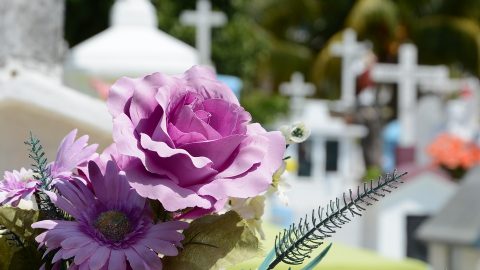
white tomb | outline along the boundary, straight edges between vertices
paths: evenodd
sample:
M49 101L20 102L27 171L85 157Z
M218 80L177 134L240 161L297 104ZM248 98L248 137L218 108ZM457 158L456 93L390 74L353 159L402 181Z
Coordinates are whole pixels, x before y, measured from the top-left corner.
M185 25L194 26L196 29L196 48L198 49L200 56L200 64L205 65L212 65L211 58L211 31L212 27L218 27L223 25L227 23L227 18L225 14L221 12L216 12L212 11L211 4L209 0L197 0L196 11L189 10L182 13L180 17L180 21Z
M416 235L418 239L425 242L428 247L427 257L432 269L473 270L480 270L480 216L477 209L480 202L478 192L480 189L480 167L476 167L469 171L466 176L462 179L456 192L437 214L424 223L417 231Z
M80 134L90 134L90 142L95 142L106 148L111 142L111 118L104 103L64 86L60 82L62 51L58 49L63 47L62 31L63 27L63 1L49 0L36 1L24 0L7 1L0 0L0 6L8 2L3 11L13 20L4 20L5 27L0 28L0 34L3 45L0 56L0 124L2 128L0 134L0 173L3 177L3 171L27 167L31 164L24 142L31 132L40 139L50 161L54 158L59 144L64 136L73 129L78 128ZM43 52L50 57L44 58L34 55ZM16 51L13 45L24 48ZM19 21L14 19L21 16L25 19Z
M358 140L367 135L368 131L365 126L349 124L339 117L332 117L328 108L332 105L332 101L304 98L316 92L313 84L305 82L302 74L297 72L292 75L291 81L280 85L280 92L285 95L290 96L291 116L285 120L289 124L300 121L304 123L312 131L308 140L300 144L293 144L288 147L286 155L291 157L299 166L296 173L290 173L287 180L293 188L287 192L289 203L288 207L293 210L294 220L304 217L305 212L324 204L350 188L354 187L365 173L365 165L361 146ZM360 242L360 227L355 221L347 226L336 235L336 240L352 245L358 246Z
M304 109L300 118L311 130L311 134L308 140L300 144L291 145L287 150L286 155L298 162L299 166L297 173L290 174L288 181L293 188L286 193L289 199L289 206L293 211L295 220L304 217L305 213L317 207L326 203L350 188L354 188L365 173L365 165L362 150L358 140L367 135L367 130L364 126L348 124L341 118L331 117L328 108L328 101L320 100L306 100L303 105ZM357 221L346 226L335 235L336 241L359 247L361 238L361 227Z
M453 99L449 99L446 103L445 109L446 131L463 139L469 141L477 139L479 131L480 113L478 108L480 104L480 84L477 78L473 77L466 77L468 78L454 79L449 79L426 82L421 84L421 90L425 92L431 92L440 96L445 96L457 93L459 98Z
M199 56L195 49L181 41L176 39L157 29L157 19L155 9L149 0L116 0L110 15L111 26L106 30L83 42L74 47L68 55L65 64L65 78L66 84L74 88L93 94L95 93L90 84L92 79L101 79L107 82L112 82L121 76L141 76L158 71L168 74L177 74L182 73L193 65L199 64Z
M449 180L449 178L440 172L425 169L410 173L403 177L404 183L400 185L398 189L376 203L365 212L364 218L364 232L363 234L365 247L375 250L380 254L389 258L400 259L406 258L410 248L415 249L416 241L415 228L418 223L439 212L442 208L455 193L457 189L457 184ZM410 233L407 229L411 229Z

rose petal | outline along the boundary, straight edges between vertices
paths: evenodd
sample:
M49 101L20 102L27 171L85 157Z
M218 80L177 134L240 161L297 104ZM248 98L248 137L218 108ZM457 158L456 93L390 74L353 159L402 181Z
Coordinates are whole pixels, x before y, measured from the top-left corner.
M138 166L133 166L126 170L128 180L130 184L137 192L140 196L160 201L165 209L172 212L189 207L193 207L197 206L203 208L210 208L211 206L209 201L199 196L192 190L180 187L172 181L168 179L153 175L143 171L142 172L141 164Z
M211 68L204 66L194 66L185 72L185 74L183 78L187 80L188 85L195 89L197 93L201 94L204 97L209 99L212 98L216 98L225 100L231 103L239 105L238 99L237 98L229 87L216 79L215 72Z
M232 197L245 198L255 196L267 190L271 183L273 173L281 166L285 147L285 141L280 132L269 132L264 135L268 140L269 144L265 157L257 168L243 175L231 178L217 179L199 188L198 193L202 195L210 195L218 199L223 199L227 197Z
M166 175L181 186L186 187L196 184L207 179L213 178L213 176L218 172L211 167L212 163L207 157L195 157L183 149L173 149L167 146L165 143L153 141L147 134L141 134L141 144L143 148L151 151L145 151L145 157L142 161L149 172Z
M193 156L203 156L209 158L212 162L212 168L218 171L222 171L226 168L227 162L234 153L234 152L240 144L246 137L246 135L234 135L215 140L202 142L190 143L182 146L181 148L185 150ZM237 155L233 158L236 159Z
M251 119L251 115L247 112L241 107L235 104L230 103L224 100L218 99L208 99L203 102L204 109L210 113L211 115L209 119L209 125L213 128L223 136L228 136L234 134L238 134L242 135L246 133L246 125Z

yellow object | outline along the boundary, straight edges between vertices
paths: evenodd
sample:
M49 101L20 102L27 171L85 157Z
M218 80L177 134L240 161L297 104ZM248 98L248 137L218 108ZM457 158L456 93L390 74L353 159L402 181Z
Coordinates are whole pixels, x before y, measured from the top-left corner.
M428 266L424 263L416 260L409 259L403 260L396 260L384 258L372 251L350 247L337 243L333 243L332 247L326 256L315 269L324 270L426 270ZM266 240L262 242L263 249L271 249L273 246L275 235L279 232L279 228L269 224L265 224L264 228L266 235ZM265 258L256 258L244 262L229 269L230 270L255 270L263 260ZM293 269L301 269L303 266L291 266L281 263L275 269L281 270L290 268ZM312 255L312 259L321 252L327 245L325 243ZM310 261L306 260L305 265ZM266 254L269 250L265 250Z
M286 171L289 172L296 172L298 169L298 162L292 158L290 158L286 160Z

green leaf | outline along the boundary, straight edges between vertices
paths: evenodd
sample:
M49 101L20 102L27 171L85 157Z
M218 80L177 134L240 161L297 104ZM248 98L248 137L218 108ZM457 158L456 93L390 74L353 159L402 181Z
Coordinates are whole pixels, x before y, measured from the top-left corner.
M329 251L332 245L332 243L330 243L324 250L309 263L301 270L313 270L315 266L319 264L323 259Z
M39 216L39 212L34 210L26 210L18 208L8 207L0 207L0 224L6 227L10 231L14 233L20 237L27 242L32 241L35 236L34 229L31 228L32 223L36 222Z
M19 237L23 244L23 246L12 244L12 241L8 240L9 235L0 235L0 269L10 270L21 270L38 269L41 265L41 254L37 250L36 244L34 242L35 232L30 225L38 220L38 211L7 207L0 207L0 224L6 227L10 231Z
M269 265L273 260L274 259L276 254L275 249L274 247L267 255L262 263L259 267L258 270L267 270Z
M185 232L185 239L183 243L184 248L178 256L172 257L165 257L164 261L165 269L191 270L223 269L256 256L260 256L259 242L255 235L241 222L242 218L236 213L231 211L222 215L209 215L193 221Z

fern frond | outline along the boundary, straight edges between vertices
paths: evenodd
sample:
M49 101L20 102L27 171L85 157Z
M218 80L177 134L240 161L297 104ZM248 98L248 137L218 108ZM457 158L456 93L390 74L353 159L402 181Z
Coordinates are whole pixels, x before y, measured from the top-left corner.
M283 262L290 265L298 265L303 263L305 259L310 258L311 252L323 244L324 239L332 236L337 230L350 221L353 217L362 215L361 212L366 210L366 207L371 205L389 193L396 189L398 184L402 183L401 179L406 173L397 175L396 171L391 174L387 174L374 183L373 180L368 183L364 183L362 187L358 186L356 194L351 190L340 198L331 201L324 207L319 207L317 211L313 210L310 216L307 215L297 223L282 231L275 239L275 248L276 258L270 264L268 269L273 269L278 263Z
M37 138L30 132L29 138L24 142L29 148L29 157L34 162L31 164L35 179L40 182L40 189L35 192L35 196L39 209L43 216L43 219L64 219L68 220L70 217L63 211L57 208L51 201L48 195L44 191L44 190L53 192L52 187L52 179L45 152L43 147L39 139Z
M35 174L34 178L41 182L41 188L46 190L50 190L51 179L50 174L50 170L48 167L47 159L43 147L40 142L38 138L34 137L31 132L28 140L24 142L29 148L29 158L31 158L34 164L31 164L33 171Z

